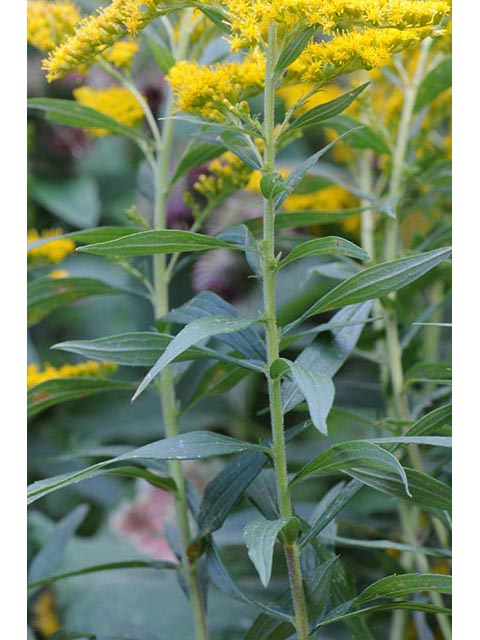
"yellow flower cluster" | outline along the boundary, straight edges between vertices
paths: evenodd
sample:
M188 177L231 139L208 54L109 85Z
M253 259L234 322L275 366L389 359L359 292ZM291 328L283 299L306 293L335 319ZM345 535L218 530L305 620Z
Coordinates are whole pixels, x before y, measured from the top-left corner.
M381 30L373 28L360 31L349 32L339 35L328 41L310 43L289 68L289 77L297 81L324 84L340 76L361 69L369 70L386 65L393 54L406 48L431 35L431 27L423 27L416 29L403 30L395 29L385 29Z
M68 278L70 275L68 271L63 269L58 269L51 271L48 275L49 278L55 279L59 279Z
M246 55L243 61L206 66L201 65L194 61L180 61L171 68L167 76L177 100L177 105L180 110L200 115L205 118L215 121L225 120L225 114L248 97L262 90L264 83L264 57L257 49Z
M130 40L123 40L115 43L103 54L106 60L118 68L129 69L133 59L139 48L138 43Z
M312 211L332 211L359 207L359 199L344 188L336 185L331 185L316 191L304 194L293 194L287 197L283 206L285 210L290 212L311 210Z
M208 164L208 174L201 174L196 182L193 186L194 190L205 197L211 199L221 195L225 196L233 192L246 186L252 173L252 169L242 162L236 155L228 151Z
M437 24L450 9L450 4L443 0L327 0L252 0L225 0L226 12L233 30L232 48L236 50L241 47L250 46L261 43L265 39L269 22L274 20L280 25L281 30L290 32L298 27L303 28L307 27L322 28L324 34L331 34L338 30L346 31L359 27L392 28L401 29L416 28Z
M48 2L45 0L28 0L27 5L27 42L41 51L48 51L59 45L62 40L73 34L76 25L80 19L80 14L77 8L71 3L67 1L61 2Z
M150 23L155 18L168 12L185 6L186 2L179 0L162 1L156 0L114 0L109 4L98 9L96 13L86 17L79 24L74 34L53 51L44 62L44 68L47 72L47 80L52 81L60 78L70 71L76 69L79 65L90 64L93 60L116 42L123 39L127 34L134 35Z
M73 94L76 101L101 113L108 116L125 125L133 127L139 126L143 118L143 109L134 96L125 87L114 86L104 89L94 89L87 86L83 86L74 90ZM103 136L110 133L108 130L100 128L87 129L94 136Z
M63 261L65 257L75 251L75 244L70 238L62 238L41 245L27 251L28 261L33 264L44 263L59 263ZM59 228L45 230L40 233L34 229L27 230L27 243L29 244L39 240L55 237L63 234L63 230Z
M31 364L27 365L27 389L49 380L64 378L87 377L99 377L113 372L117 370L118 366L112 363L102 362L87 361L76 365L66 364L59 367L55 367L46 362L43 371L35 364Z

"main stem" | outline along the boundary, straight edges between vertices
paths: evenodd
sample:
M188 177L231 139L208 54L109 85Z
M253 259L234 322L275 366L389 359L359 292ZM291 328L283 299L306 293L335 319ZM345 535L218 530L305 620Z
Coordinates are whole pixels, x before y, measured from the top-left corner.
M403 190L404 171L418 90L425 73L430 45L430 41L424 41L422 45L416 70L412 78L404 87L404 99L396 142L392 160L392 171L388 194L390 201L394 203L396 210ZM398 321L395 309L393 305L386 312L386 353L390 376L396 418L409 421L411 417L405 392L402 359L402 351L398 330ZM387 221L385 233L384 256L385 262L396 259L399 234L398 216ZM396 611L393 618L390 640L404 640L406 616L404 611ZM404 536L407 542L414 542L414 531L415 525L405 514L403 509L401 522ZM443 636L447 640L451 639L451 629L447 617L438 613L436 617ZM417 445L411 445L409 452L411 462L415 468L421 469L423 465ZM419 571L428 571L429 565L427 558L422 554L415 554L415 560ZM435 605L443 605L441 596L433 591L430 596Z
M275 211L274 198L264 198L263 207L264 212L263 229L262 272L263 288L264 315L266 325L267 361L268 372L273 362L279 358L280 331L277 322L275 292L276 270L275 247ZM280 380L273 378L268 373L268 385L272 438L272 450L280 514L282 518L289 518L293 515L288 482L286 454ZM277 23L271 22L269 26L264 97L264 133L265 137L263 174L273 172L275 165L274 115L275 99L275 72L277 37ZM299 640L307 640L309 636L308 618L300 562L300 552L296 541L286 541L284 546L294 607L296 632Z
M192 609L195 631L197 640L208 640L208 631L204 604L200 588L196 561L188 555L191 538L186 491L186 484L181 462L177 460L168 461L169 474L174 479L177 488L175 496L176 512L176 520L180 538L183 570ZM157 170L154 209L154 229L166 229L166 216L169 187L169 177L174 121L171 117L173 110L173 96L170 89L166 98L164 114L165 118L162 130L161 146L157 146ZM161 401L166 437L171 437L179 434L179 417L175 393L174 381L171 369L167 366L161 373L158 388ZM168 278L166 272L166 256L163 254L154 256L155 318L165 316L169 310ZM181 32L177 54L178 59L184 58L187 41L185 33L183 38ZM184 24L187 25L187 15L184 19Z

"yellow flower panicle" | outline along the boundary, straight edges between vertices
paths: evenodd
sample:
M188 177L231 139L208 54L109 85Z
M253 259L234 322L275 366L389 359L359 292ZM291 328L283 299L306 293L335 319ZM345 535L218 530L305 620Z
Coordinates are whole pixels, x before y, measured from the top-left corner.
M182 61L175 64L170 70L167 76L177 100L177 105L180 110L198 115L214 121L220 121L225 120L225 114L248 97L262 90L264 83L264 57L258 50L254 50L245 56L244 60L240 62L229 62L222 64L207 66L203 66L193 61Z
M342 75L362 69L369 70L386 65L393 54L406 48L431 35L432 31L429 26L416 29L403 30L393 29L367 29L363 31L349 32L335 37L328 42L310 43L293 63L289 69L290 78L297 81L324 84Z
M74 365L70 364L66 364L59 367L55 367L46 362L42 371L36 364L31 364L27 365L27 389L49 380L64 378L87 377L100 377L114 372L119 368L115 363L87 361L86 362Z
M96 13L86 17L79 24L74 34L53 51L45 61L43 66L47 73L47 80L52 81L60 78L80 65L91 64L96 57L104 52L115 43L129 35L135 35L155 18L168 12L185 6L185 2L180 1L138 0L113 0L109 5L99 8Z
M312 210L327 211L333 211L359 207L360 203L358 197L352 194L347 190L342 187L335 185L331 185L316 191L304 194L293 194L287 197L284 203L283 208L287 211L291 212Z
M71 239L63 238L62 239L54 240L34 248L27 251L28 262L32 264L59 263L63 261L65 257L75 251L75 244ZM45 230L40 233L34 229L27 230L27 244L33 243L33 242L58 236L63 234L63 230L59 228Z
M48 2L44 0L29 0L27 3L27 42L41 51L49 51L56 47L67 37L73 34L76 26L80 19L80 14L78 9L71 3L67 1L63 2Z
M141 106L129 90L123 87L114 86L104 89L94 89L87 86L83 86L74 90L73 94L76 101L88 107L90 107L114 119L122 124L132 127L136 127L140 125L143 119L144 114ZM103 136L110 133L108 130L99 128L87 129L94 136Z
M139 48L138 43L130 40L115 42L104 54L105 59L116 67L124 69L130 69L133 59Z
M437 24L450 9L450 3L443 0L327 0L263 0L225 0L226 12L233 31L232 46L233 50L258 44L265 40L269 22L275 19L282 29L290 32L298 27L302 28L306 27L321 28L324 34L331 34L338 30L351 30L359 27L394 28L398 29L417 28Z
M218 158L209 163L208 168L208 174L201 174L193 187L196 192L207 198L214 198L221 195L229 194L246 186L253 170L231 152L227 151Z

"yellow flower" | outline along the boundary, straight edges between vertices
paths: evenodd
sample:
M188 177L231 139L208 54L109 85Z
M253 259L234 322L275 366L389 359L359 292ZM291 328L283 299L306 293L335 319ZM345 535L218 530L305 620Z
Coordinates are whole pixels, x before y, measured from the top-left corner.
M137 43L133 41L126 40L117 42L110 47L104 54L105 59L116 67L119 68L130 69L132 61L139 47Z
M54 240L34 248L27 251L28 262L32 264L45 263L58 263L63 261L65 257L75 251L75 244L70 238L61 238L63 239ZM45 230L40 233L34 229L27 230L27 243L29 244L36 241L61 235L63 234L63 230L59 228L52 228L54 229Z
M106 89L94 89L87 86L83 86L74 90L73 94L76 101L101 113L108 116L125 125L132 127L136 127L141 124L143 117L143 109L136 99L129 90L123 87L113 86ZM99 128L87 129L94 136L103 136L110 133L108 130Z
M67 1L63 2L48 2L44 0L29 0L27 3L27 42L41 51L48 51L59 45L61 41L74 32L75 25L80 21L80 14L77 8L71 3Z
M74 34L53 51L45 61L43 66L47 73L47 80L52 81L60 78L70 71L75 69L80 65L91 64L98 55L102 54L117 41L121 40L128 34L135 35L157 17L186 5L182 0L175 1L143 0L114 0L109 4L98 9L96 13L86 17L79 24Z
M31 364L27 365L27 388L33 387L43 382L54 379L81 377L99 377L113 372L117 370L118 366L112 363L88 361L76 365L66 364L59 367L55 367L46 362L42 371L36 364Z
M287 197L284 203L284 209L291 212L311 210L330 211L345 209L354 208L359 206L359 201L357 197L342 187L335 185L331 185L316 191L304 194L293 194Z
M226 196L233 192L246 186L253 170L231 152L227 151L218 158L209 163L208 168L208 174L201 174L193 187L198 193L208 198L213 198L221 195Z
M171 68L167 76L177 100L178 108L183 111L200 115L205 118L216 121L221 121L225 119L225 114L248 97L263 90L265 65L263 54L256 49L246 55L242 62L228 62L221 64L206 66L201 65L194 61L180 61Z
M46 637L53 635L56 631L60 629L60 622L56 610L55 603L52 592L49 590L45 590L36 598L32 607L33 621L33 627L40 632Z
M68 278L70 274L67 270L61 269L51 271L47 276L53 279L59 279Z

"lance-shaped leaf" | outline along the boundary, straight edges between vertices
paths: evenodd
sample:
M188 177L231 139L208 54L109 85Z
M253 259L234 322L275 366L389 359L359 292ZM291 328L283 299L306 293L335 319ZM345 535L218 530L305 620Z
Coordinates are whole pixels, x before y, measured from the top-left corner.
M90 243L103 242L125 236L132 233L138 233L138 229L134 227L110 226L104 226L76 231L56 236L51 236L39 239L27 244L27 251L60 239L68 238L76 242L85 243Z
M238 245L226 242L218 238L188 231L168 229L164 230L157 230L145 231L133 234L114 240L80 247L78 251L99 255L114 256L143 256L184 252L197 252L220 248L241 249Z
M318 255L343 255L367 261L369 257L366 251L349 241L338 237L326 237L324 238L318 238L307 241L293 248L290 252L280 263L279 268L281 268L300 258Z
M271 374L275 376L276 371L289 369L292 376L293 380L304 397L307 403L312 422L317 429L323 434L327 434L327 428L326 419L333 404L335 393L335 388L331 378L324 373L311 370L297 363L282 358L275 361L272 365Z
M267 587L270 581L271 576L274 546L277 538L281 531L294 522L298 523L295 518L283 518L275 520L267 520L262 518L251 522L247 524L244 530L244 536L249 556L257 571L263 586Z
M182 329L168 346L161 357L146 375L133 397L132 402L142 393L160 372L171 362L187 349L204 339L223 333L230 333L242 330L254 324L257 320L248 320L243 318L237 319L233 319L227 316L210 316L200 318L192 322ZM262 371L262 367L257 367L257 370Z
M355 605L363 604L370 601L380 598L392 598L403 597L415 593L427 591L448 594L452 594L452 581L451 576L438 574L422 574L414 573L412 574L394 575L381 579L365 588L355 600Z
M451 424L452 414L452 404L448 404L432 411L416 421L406 432L404 436L427 436L450 424Z
M283 329L285 333L292 330L311 316L318 313L350 304L378 298L400 289L410 284L451 256L451 246L427 252L423 254L399 259L373 266L349 278L323 296L298 319Z
M324 333L302 351L295 361L295 363L314 372L323 374L330 378L334 376L347 359L357 343L369 314L372 306L372 302L366 302L361 304L348 306L337 312L325 327L332 326L331 333ZM294 408L302 399L302 395L295 383L285 379L282 385L282 406L285 413Z
M350 106L358 96L370 83L368 82L334 99L311 109L295 120L289 128L288 131L305 128L318 125L328 119L337 116Z
M94 360L106 361L125 366L151 366L160 358L174 338L174 336L152 332L131 332L133 333L120 334L88 341L72 341L56 344L52 348L78 354ZM211 359L220 360L233 366L235 371L239 366L248 369L259 370L253 367L250 361L231 356L205 347L190 347L179 355L175 360L180 361L203 359Z
M285 229L306 227L319 224L334 224L358 215L367 209L366 207L332 211L296 211L293 217L290 212L278 212L275 216L275 229L277 232ZM245 224L253 233L257 234L261 233L263 226L263 216L246 221Z
M170 49L163 45L155 39L147 35L146 37L147 43L158 66L160 68L164 75L167 75L170 69L175 63L175 59Z
M98 377L88 377L84 377L51 379L38 384L30 388L27 393L27 401L28 405L27 414L28 418L31 418L48 408L57 404L71 400L97 394L102 392L131 390L135 388L135 385L129 382Z
M86 297L98 295L114 295L130 293L93 278L53 278L45 277L34 280L29 283L27 292L28 298L27 314L29 327L36 324L56 309L66 304Z
M221 144L203 143L199 144L194 142L187 150L179 162L175 172L171 180L171 186L183 175L188 171L198 166L219 156L226 151L226 147Z
M415 111L418 111L430 103L445 90L451 86L452 82L452 55L446 57L442 60L425 76L420 85L418 91L415 106Z
M166 321L185 325L199 318L217 315L225 315L236 319L241 317L237 310L229 303L213 292L207 291L197 295L180 307L171 311L162 319ZM251 360L262 363L266 361L266 346L255 327L248 327L232 334L219 334L217 339L225 343L241 353Z
M228 130L221 133L220 138L227 149L234 154L248 166L256 170L260 170L261 168L260 160L248 143L248 139L246 135L238 131L228 131Z
M275 67L275 72L278 73L293 63L301 53L312 37L316 29L315 27L310 27L306 29L302 29L301 33L295 35L289 39L281 51Z
M35 482L28 489L28 501L31 502L55 490L78 482L91 477L93 472L121 463L130 462L136 464L141 464L148 467L149 462L163 460L177 460L200 459L237 453L250 450L268 453L269 449L263 446L242 441L229 437L207 431L195 431L168 438L151 443L106 461L95 464L82 470Z
M81 104L75 101L71 100L47 98L30 98L27 103L29 108L42 111L46 113L48 119L60 124L84 128L96 128L107 129L110 133L128 137L138 142L147 143L148 139L138 130L123 124L116 120L94 109Z
M321 473L343 472L367 484L370 476L382 479L386 473L400 477L405 492L411 497L407 476L404 469L395 456L375 444L359 441L353 441L332 446L303 467L295 476L292 483L314 473Z
M340 115L324 121L323 126L330 128L340 134L352 132L349 138L349 145L354 148L361 149L371 149L380 153L390 154L391 150L387 143L379 133L373 129L348 116Z

